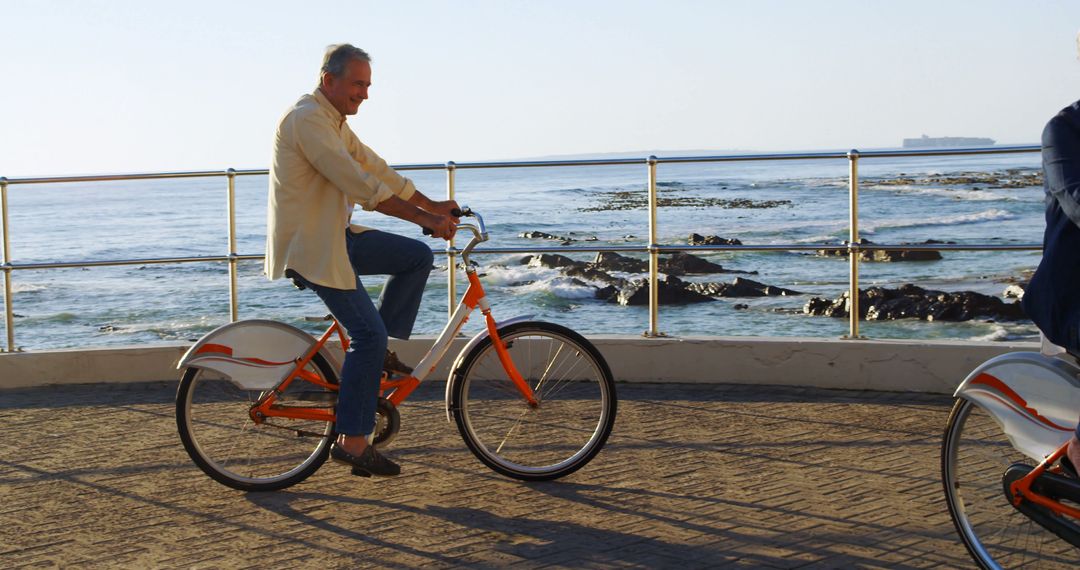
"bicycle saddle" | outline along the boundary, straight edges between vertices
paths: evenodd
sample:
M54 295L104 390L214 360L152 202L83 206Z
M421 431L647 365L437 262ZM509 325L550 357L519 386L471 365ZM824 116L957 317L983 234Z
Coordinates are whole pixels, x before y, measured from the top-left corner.
M307 288L300 279L301 275L294 270L290 269L286 269L284 273L285 277L289 278L293 284L298 290L303 290Z

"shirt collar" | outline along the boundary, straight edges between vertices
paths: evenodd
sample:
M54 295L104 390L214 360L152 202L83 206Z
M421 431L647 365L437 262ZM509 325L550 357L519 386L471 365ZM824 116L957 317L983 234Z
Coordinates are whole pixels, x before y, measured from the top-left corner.
M329 101L322 92L320 88L316 88L312 94L315 99L323 110L339 121L339 123L345 123L346 117L339 112Z

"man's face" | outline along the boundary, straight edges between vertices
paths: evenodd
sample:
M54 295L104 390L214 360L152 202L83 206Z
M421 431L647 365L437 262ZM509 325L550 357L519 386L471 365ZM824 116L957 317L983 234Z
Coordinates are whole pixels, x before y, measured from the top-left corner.
M327 73L323 75L321 87L324 95L337 110L344 115L352 115L356 114L361 103L368 98L368 89L371 84L371 67L369 62L353 59L347 63L342 76L337 76Z

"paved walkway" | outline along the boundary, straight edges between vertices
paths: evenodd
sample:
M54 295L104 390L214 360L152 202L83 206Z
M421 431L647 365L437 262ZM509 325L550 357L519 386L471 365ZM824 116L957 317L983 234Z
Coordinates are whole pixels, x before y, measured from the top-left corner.
M172 400L175 384L151 384L53 387L0 392L0 566L276 568L295 567L454 567L501 568L506 566L633 567L971 567L967 554L954 536L938 481L938 445L951 401L939 396L724 385L620 385L620 416L608 447L584 470L556 483L524 484L497 476L472 457L442 412L442 384L425 384L402 410L403 427L391 455L403 465L404 476L381 481L352 477L345 468L329 463L303 484L272 494L243 494L207 479L188 459L176 435Z

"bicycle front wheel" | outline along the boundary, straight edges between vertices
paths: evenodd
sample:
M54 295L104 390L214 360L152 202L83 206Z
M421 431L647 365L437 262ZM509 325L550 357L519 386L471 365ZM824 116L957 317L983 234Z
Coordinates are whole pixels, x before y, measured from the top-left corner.
M532 388L539 406L530 406L505 372L490 337L483 340L467 354L451 380L451 406L459 430L468 448L485 464L498 473L522 480L548 480L562 477L583 467L601 450L612 430L615 420L617 404L614 382L605 360L590 342L570 329L549 323L523 322L505 326L498 331L515 367Z
M965 399L958 399L949 418L942 447L942 477L947 505L957 531L971 555L982 568L1080 568L1080 551L1015 509L1004 494L1003 475L1009 466L1016 463L1024 463L1034 466L1035 462L1014 449L998 422L982 408Z
M225 379L216 379L203 369L192 367L186 369L178 389L176 403L176 418L179 434L185 448L195 464L213 479L227 486L244 491L269 491L281 489L298 483L314 473L327 459L334 432L334 422L273 417L257 425L249 415L249 409L266 393L256 390L245 390ZM282 406L334 409L338 393L297 378L277 399ZM337 376L323 357L317 353L307 368L329 383L337 384Z

